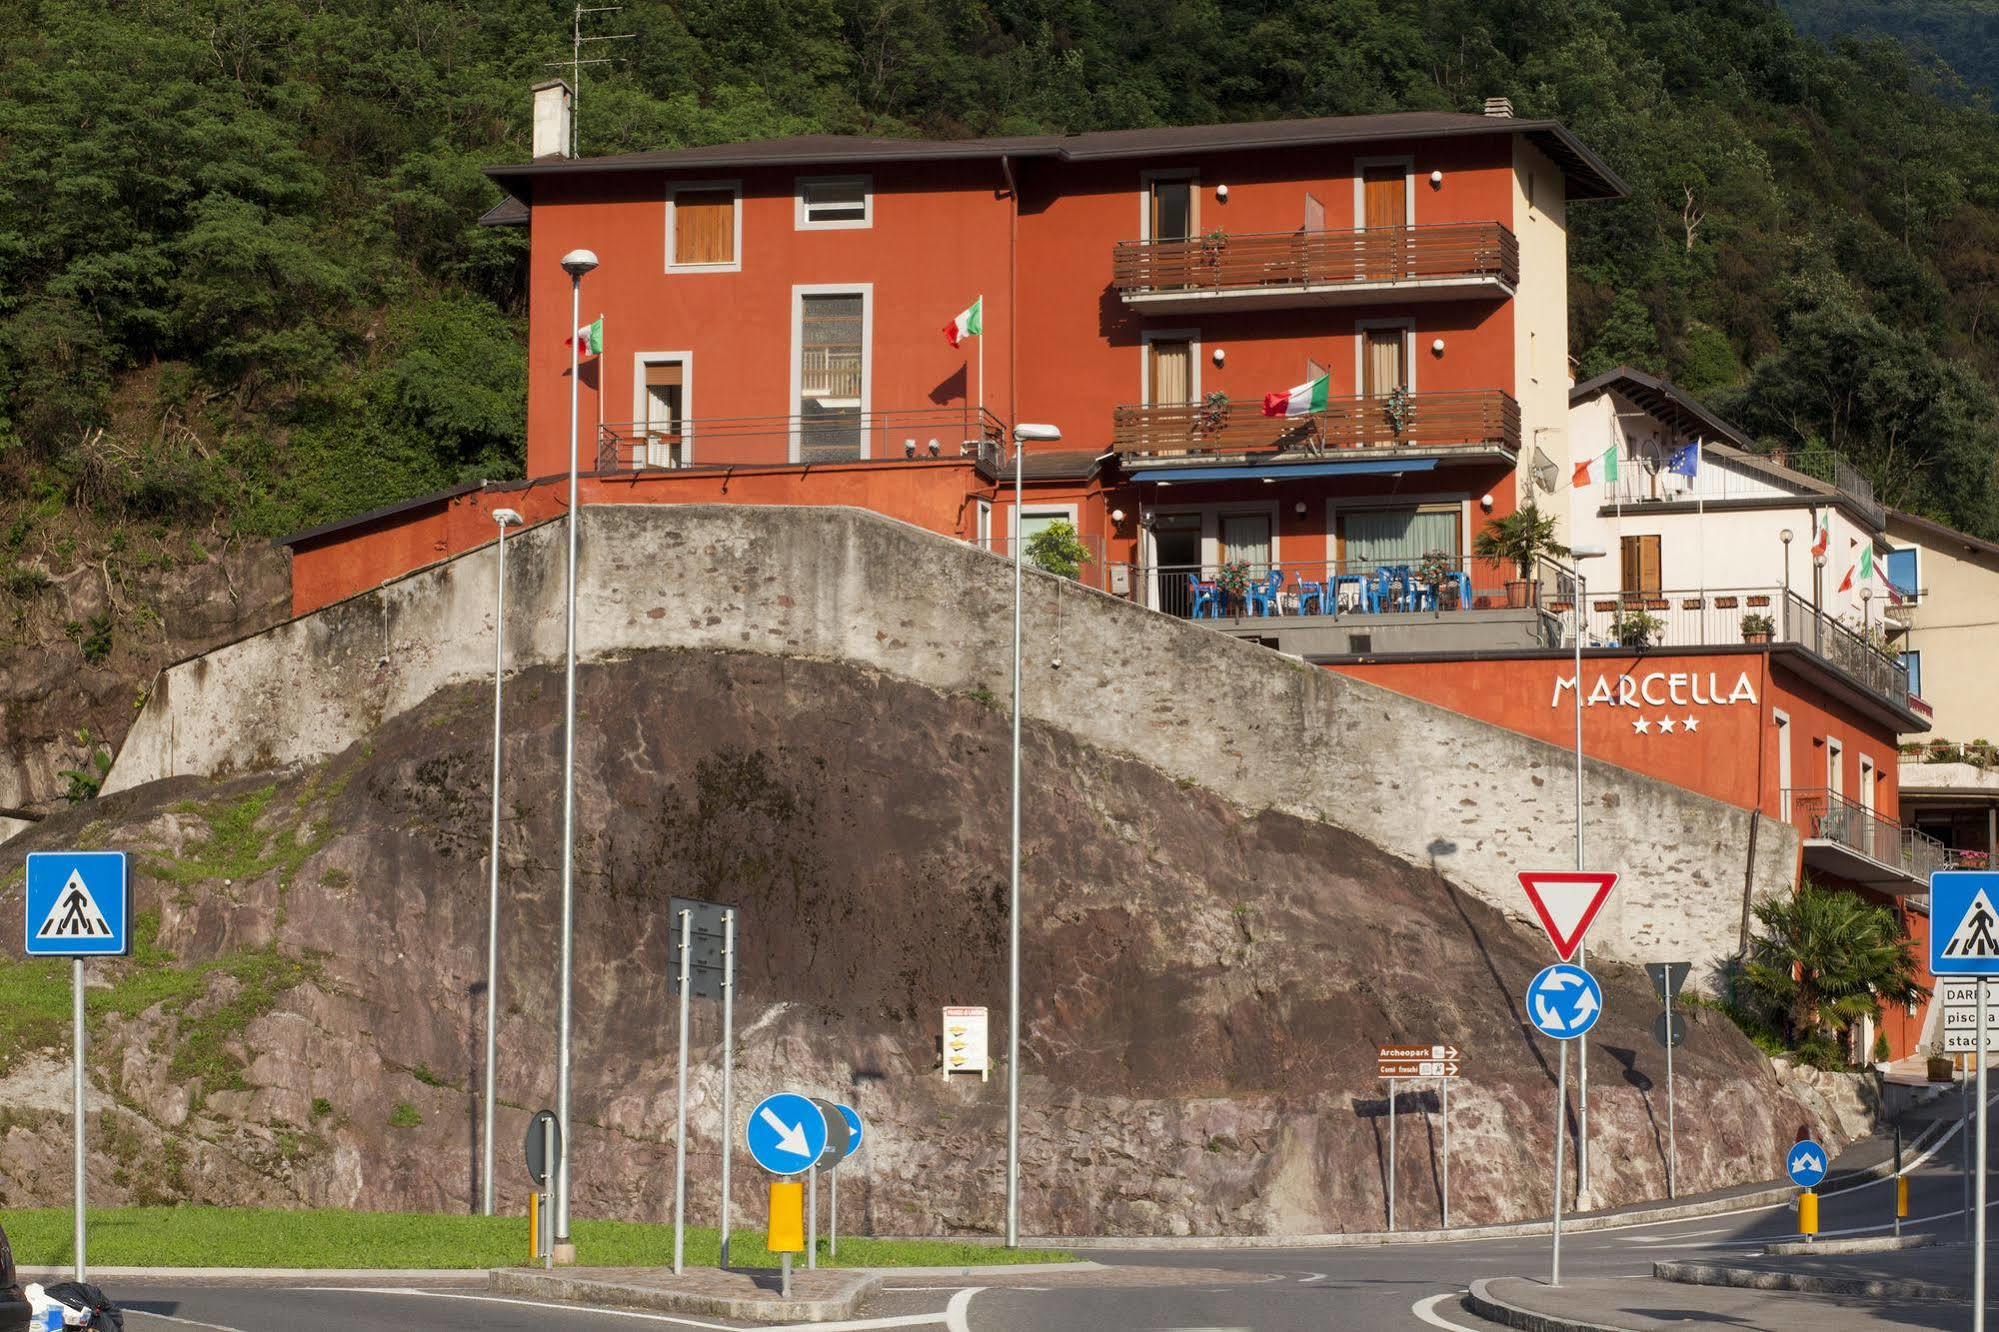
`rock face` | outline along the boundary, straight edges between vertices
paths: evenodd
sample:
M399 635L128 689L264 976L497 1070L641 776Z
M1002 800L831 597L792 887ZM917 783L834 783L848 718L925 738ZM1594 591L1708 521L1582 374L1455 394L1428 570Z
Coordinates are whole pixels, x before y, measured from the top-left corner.
M1031 725L1024 754L1023 1228L1031 1234L1286 1233L1379 1229L1385 1220L1386 1100L1373 1072L1375 1042L1450 1042L1468 1051L1450 1098L1453 1220L1469 1223L1546 1214L1555 1048L1523 1025L1520 995L1548 949L1491 907L1328 823L1236 808L1198 786ZM578 1215L659 1218L670 1208L674 1089L668 898L678 895L735 903L743 919L735 1087L738 1124L759 1096L784 1087L851 1102L870 1121L869 1147L846 1168L845 1226L881 1234L995 1230L1003 1217L1005 1085L940 1076L940 1005L989 1005L996 1055L1005 1054L1007 896L1007 716L989 697L941 694L849 665L743 653L658 651L584 667L580 688L574 1208ZM211 963L183 999L107 1019L96 1048L100 1196L459 1210L476 1200L491 694L453 687L325 763L276 776L160 782L96 802L91 835L138 852L138 898L181 971ZM524 1206L518 1145L529 1109L552 1100L560 832L561 674L537 669L509 682L504 800L500 1175L506 1205ZM1770 1177L1800 1126L1844 1141L1823 1097L1796 1098L1726 1020L1699 1013L1676 1060L1681 1189L1690 1191ZM1594 1202L1607 1206L1664 1194L1663 1062L1648 1033L1657 1006L1640 972L1603 967L1607 1011L1590 1046ZM52 1110L0 1105L0 1191L11 1200L65 1201L67 1133ZM696 1003L689 1149L692 1218L713 1222L720 1132L717 1006ZM1431 1089L1408 1087L1398 1108L1399 1223L1436 1224L1440 1127ZM75 841L81 811L52 819L7 852ZM738 1157L738 1217L757 1215L761 1173ZM18 875L0 893L0 918L18 909Z

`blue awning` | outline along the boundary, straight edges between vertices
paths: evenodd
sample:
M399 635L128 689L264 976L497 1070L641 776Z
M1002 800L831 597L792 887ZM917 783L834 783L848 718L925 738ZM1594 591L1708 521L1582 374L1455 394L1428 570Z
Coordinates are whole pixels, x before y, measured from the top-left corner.
M1233 480L1278 480L1315 477L1392 474L1434 471L1439 464L1438 458L1399 460L1327 460L1302 464L1209 467L1193 466L1135 471L1132 478L1140 482L1199 482Z

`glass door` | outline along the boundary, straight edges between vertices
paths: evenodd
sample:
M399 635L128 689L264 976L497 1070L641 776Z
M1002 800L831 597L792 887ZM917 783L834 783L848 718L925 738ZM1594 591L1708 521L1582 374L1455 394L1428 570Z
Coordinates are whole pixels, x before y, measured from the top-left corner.
M866 350L864 296L859 292L801 295L799 317L798 415L799 459L804 462L855 461L863 456L863 385Z

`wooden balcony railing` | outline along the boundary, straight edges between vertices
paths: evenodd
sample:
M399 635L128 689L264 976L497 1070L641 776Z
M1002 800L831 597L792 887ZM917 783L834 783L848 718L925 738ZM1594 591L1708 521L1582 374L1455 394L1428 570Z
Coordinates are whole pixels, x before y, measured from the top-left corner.
M1493 222L1359 230L1223 235L1177 241L1123 241L1116 244L1113 263L1113 285L1124 296L1193 291L1300 287L1362 283L1489 278L1517 287L1519 276L1518 240L1504 225Z
M1321 450L1378 447L1436 448L1484 446L1519 451L1521 431L1519 404L1502 390L1331 399L1323 412L1294 417L1265 417L1260 399L1232 399L1224 403L1117 407L1114 411L1112 449L1121 454L1239 453L1278 450Z

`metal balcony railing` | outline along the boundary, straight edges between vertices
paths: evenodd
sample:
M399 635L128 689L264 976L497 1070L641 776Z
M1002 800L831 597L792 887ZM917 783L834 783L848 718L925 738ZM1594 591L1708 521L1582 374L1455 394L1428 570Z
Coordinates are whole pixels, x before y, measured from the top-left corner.
M1933 837L1878 814L1826 788L1787 788L1782 793L1794 824L1807 840L1827 841L1846 848L1881 864L1904 871L1912 879L1925 884L1933 872L1957 867L1957 855Z
M796 416L704 418L674 422L604 423L597 428L596 471L607 473L671 469L735 468L869 460L956 460L973 456L994 465L1005 455L1005 429L997 417L979 407L871 412L856 408L831 410Z
M1521 432L1519 404L1502 390L1331 398L1325 411L1289 417L1265 416L1261 400L1246 399L1165 405L1125 405L1114 410L1112 449L1123 454L1239 453L1265 451L1318 451L1375 447L1436 448L1493 448L1518 454Z
M1134 240L1117 242L1113 256L1113 287L1127 297L1205 291L1277 290L1350 284L1488 278L1516 287L1519 280L1519 247L1513 232L1496 222L1353 230L1236 234L1220 232L1183 240Z
M1228 561L1220 563L1135 566L1135 597L1143 604L1180 618L1203 619L1279 616L1337 616L1424 612L1443 614L1504 606L1509 566L1487 559L1450 557L1429 562L1414 556L1366 561Z

